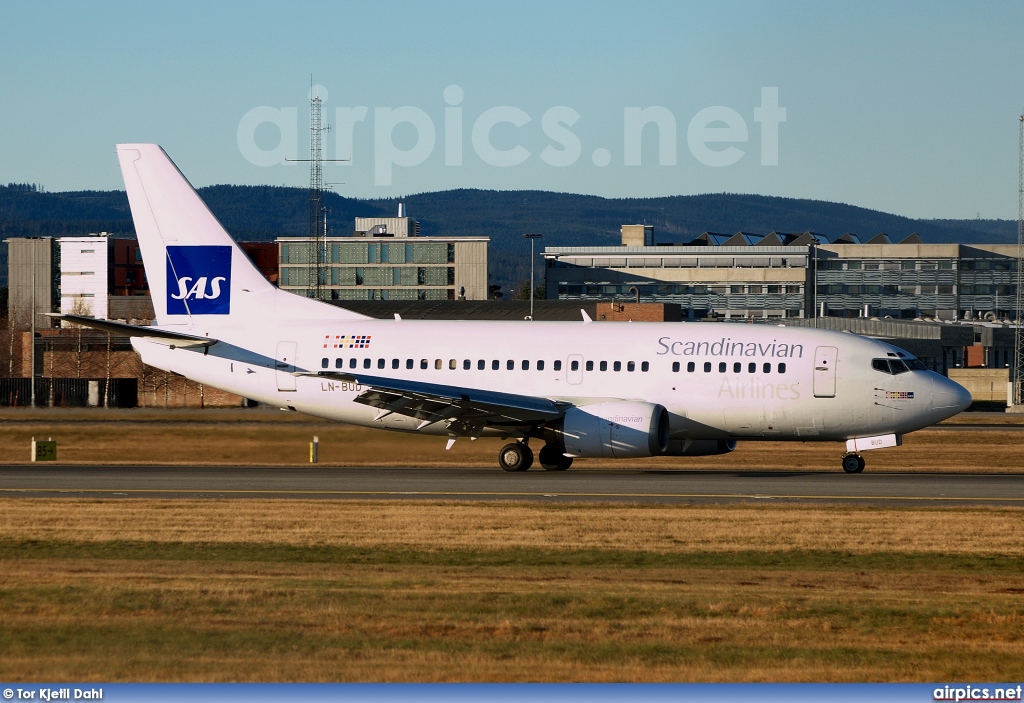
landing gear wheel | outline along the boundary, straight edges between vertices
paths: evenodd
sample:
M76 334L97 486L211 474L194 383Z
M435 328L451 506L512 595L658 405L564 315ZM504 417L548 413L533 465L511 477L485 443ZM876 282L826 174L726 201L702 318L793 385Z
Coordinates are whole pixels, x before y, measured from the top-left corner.
M557 447L551 444L547 444L539 451L539 458L542 468L547 471L566 471L571 465L574 458L564 456L563 452Z
M854 453L843 455L842 462L842 467L845 472L851 474L864 472L865 464L865 460L859 455Z
M500 451L498 457L498 462L502 469L508 472L520 472L528 470L533 462L533 452L526 444L519 442L506 444Z

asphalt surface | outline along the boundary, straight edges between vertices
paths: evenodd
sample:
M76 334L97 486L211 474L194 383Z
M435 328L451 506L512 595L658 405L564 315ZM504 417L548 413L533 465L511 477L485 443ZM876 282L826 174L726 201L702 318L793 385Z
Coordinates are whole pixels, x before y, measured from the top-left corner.
M649 503L850 503L868 505L981 505L1024 506L1024 474L887 473L848 475L841 472L789 472L642 470L632 471L576 470L549 472L536 469L523 473L507 473L495 468L448 468L228 467L166 467L25 465L0 467L0 497L208 498L419 499L644 502Z

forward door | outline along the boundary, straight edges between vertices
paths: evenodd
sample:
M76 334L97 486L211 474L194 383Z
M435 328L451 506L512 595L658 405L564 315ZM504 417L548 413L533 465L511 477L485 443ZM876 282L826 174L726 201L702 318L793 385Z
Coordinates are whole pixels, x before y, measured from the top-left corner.
M815 354L813 384L813 393L815 397L836 397L836 369L838 348L829 346L816 347Z

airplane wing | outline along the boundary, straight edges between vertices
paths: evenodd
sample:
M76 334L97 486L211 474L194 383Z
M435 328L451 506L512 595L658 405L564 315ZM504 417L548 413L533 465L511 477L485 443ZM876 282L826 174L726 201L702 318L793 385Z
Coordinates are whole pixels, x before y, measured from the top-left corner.
M367 376L356 373L320 372L315 376L357 383L366 388L354 401L380 409L377 420L393 413L420 419L421 423L418 429L437 422L447 422L449 431L454 435L476 437L484 427L513 428L558 419L569 405L544 398L375 376Z
M163 330L151 327L133 325L89 317L65 314L47 313L48 317L115 334L130 337L138 337L174 347L213 346L218 340L210 338Z

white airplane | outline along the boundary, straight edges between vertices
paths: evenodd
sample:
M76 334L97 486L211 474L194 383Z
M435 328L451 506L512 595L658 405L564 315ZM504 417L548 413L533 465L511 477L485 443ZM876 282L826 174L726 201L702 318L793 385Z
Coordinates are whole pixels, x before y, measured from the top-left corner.
M150 328L61 314L62 319L129 336L146 364L270 405L361 426L448 437L448 449L457 438L501 437L514 440L500 450L497 461L505 471L525 471L534 463L530 440L542 443L538 459L545 470L566 470L576 457L700 456L730 452L741 439L847 442L841 468L852 474L864 470L862 451L901 445L902 435L931 425L965 410L972 398L963 387L925 368L918 359L889 343L850 334L796 327L697 323L594 322L583 312L581 322L422 321L372 318L275 288L250 262L163 150L154 144L123 144L117 150L155 309L156 324Z

